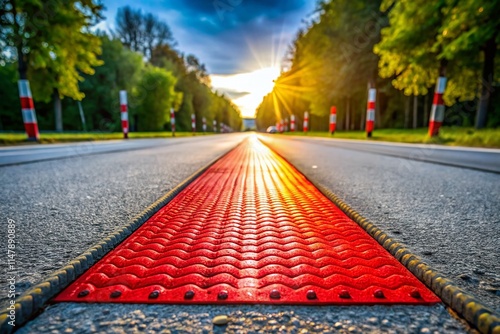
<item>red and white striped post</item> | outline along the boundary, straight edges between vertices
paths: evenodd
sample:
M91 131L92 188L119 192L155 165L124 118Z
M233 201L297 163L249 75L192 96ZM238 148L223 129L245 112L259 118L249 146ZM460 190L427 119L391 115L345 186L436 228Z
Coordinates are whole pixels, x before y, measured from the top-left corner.
M332 106L330 112L330 121L329 126L330 134L332 135L335 133L336 129L336 107L334 106Z
M366 121L366 129L367 137L372 137L372 133L374 129L375 114L376 102L376 89L374 88L370 88L368 94L367 110Z
M204 116L202 120L203 121L203 125L202 126L204 134L206 131L206 126L207 128L206 123L206 119Z
M213 120L213 132L217 132L217 121L215 120Z
M121 116L121 120L122 128L124 136L124 140L128 138L129 127L128 118L128 108L127 93L125 90L121 90L120 93L120 98Z
M33 101L31 92L29 82L28 80L19 80L18 84L21 104L23 120L26 133L28 137L28 140L32 140L37 141L39 138L39 132L37 122L36 114Z
M195 114L192 114L191 116L191 120L192 132L195 133L196 129L196 121Z
M446 87L447 79L446 77L439 77L436 86L431 113L429 124L429 136L433 137L439 135L439 130L443 122L444 118L445 108L443 100L443 95Z
M170 113L170 118L171 126L172 136L175 137L176 125L175 116L175 112L174 108L171 108Z
M308 132L309 128L309 114L307 111L304 113L303 130L304 132Z
M289 122L288 117L286 117L284 123L285 123L284 126L285 126L284 131L287 132L289 131Z
M295 132L295 115L291 115L290 126L290 130L291 132Z
M221 122L220 125L220 133L223 133L224 131L224 127L225 127L224 123Z

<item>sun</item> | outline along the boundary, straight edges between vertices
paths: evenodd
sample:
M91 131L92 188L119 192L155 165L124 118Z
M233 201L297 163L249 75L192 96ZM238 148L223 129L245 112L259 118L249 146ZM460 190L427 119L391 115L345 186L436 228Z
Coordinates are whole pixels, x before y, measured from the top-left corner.
M241 95L231 100L240 108L243 117L255 117L255 111L265 95L266 95L272 91L274 86L274 80L277 79L280 74L280 68L273 66L263 68L250 72L227 75L212 75L211 78L212 85L214 88L223 92L225 91L236 92Z

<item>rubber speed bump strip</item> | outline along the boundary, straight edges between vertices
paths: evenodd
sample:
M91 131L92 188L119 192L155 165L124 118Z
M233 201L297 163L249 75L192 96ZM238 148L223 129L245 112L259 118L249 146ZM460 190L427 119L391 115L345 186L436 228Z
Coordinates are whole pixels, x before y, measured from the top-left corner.
M237 148L211 167L121 244L54 299L58 302L176 303L181 304L209 303L326 304L430 304L441 302L433 293L361 228L350 219L291 165L255 139Z
M312 179L307 179L348 216L373 237L381 245L388 251L417 277L422 281L452 309L460 316L466 320L483 334L500 334L500 316L496 314L475 297L459 288L457 284L440 273L427 264L419 257L415 255L401 243L393 239L367 219L362 216L343 201L326 187Z
M81 255L71 261L64 267L54 272L42 282L32 287L21 296L17 298L14 306L9 306L0 311L0 333L10 333L17 329L40 312L48 302L93 265L99 261L104 255L113 249L130 235L156 213L156 212L167 204L192 182L205 172L210 167L220 159L220 157L210 162L205 166L201 168L151 205L138 215L127 225L119 229L100 241L99 243L86 251ZM14 320L15 327L8 323Z

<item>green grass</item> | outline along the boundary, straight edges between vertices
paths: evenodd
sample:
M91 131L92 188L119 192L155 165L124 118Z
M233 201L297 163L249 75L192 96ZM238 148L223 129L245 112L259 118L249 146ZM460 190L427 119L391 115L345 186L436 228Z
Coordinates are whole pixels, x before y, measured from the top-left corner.
M310 132L306 134L302 132L286 133L285 135L316 137L327 137L345 139L351 139L395 142L412 143L428 143L455 146L481 147L488 148L500 148L500 129L484 129L478 130L471 128L447 127L441 127L439 138L430 138L427 134L427 128L413 129L385 129L375 130L371 139L367 139L365 131L338 131L332 136L327 132Z
M373 137L369 140L378 141L400 142L409 143L429 143L456 146L483 147L488 148L500 148L500 129L488 129L476 130L472 128L445 127L441 128L439 138L430 138L427 134L427 128L414 129L382 129L373 131ZM40 143L56 143L105 140L114 140L123 138L123 133L42 133L40 136ZM306 134L302 132L286 133L285 135L316 137L329 137L347 139L367 140L365 132L361 131L337 131L333 137L328 132L310 132ZM0 145L10 145L27 143L26 136L24 133L0 133ZM134 132L129 134L129 138L172 138L171 132ZM193 136L192 132L176 132L176 137L188 137ZM196 136L203 136L203 133L197 133ZM214 134L208 131L206 135Z
M41 133L39 143L62 143L69 142L90 141L123 139L123 133L115 133ZM0 145L10 145L28 143L26 133L0 133ZM130 139L147 138L172 138L172 132L133 132L128 134ZM192 132L176 132L176 137L188 137L193 136ZM197 133L196 136L203 136L203 133ZM207 132L206 135L210 135L214 133Z

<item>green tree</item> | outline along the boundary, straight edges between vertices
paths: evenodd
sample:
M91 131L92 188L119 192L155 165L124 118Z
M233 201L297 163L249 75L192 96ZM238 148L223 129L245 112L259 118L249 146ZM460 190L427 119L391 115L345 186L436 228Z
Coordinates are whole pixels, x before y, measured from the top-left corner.
M4 63L2 66L0 63L0 87L2 87L0 90L0 131L10 130L8 131L23 130L23 122L22 115L19 111L20 106L17 83L18 75L16 65L15 63Z
M59 99L63 95L79 100L83 98L77 83L82 80L81 73L92 74L95 66L102 65L97 56L100 52L100 46L99 39L90 32L90 28L100 19L103 6L93 0L68 1L58 0L43 1L39 0L0 0L0 29L1 39L8 52L2 52L2 57L14 58L17 62L20 79L30 79L34 97L40 100L47 101L52 97L56 100L56 120L58 129L62 129L62 118Z
M141 54L131 51L127 48L117 39L111 39L105 35L101 35L102 53L99 58L104 64L96 69L94 75L85 75L84 80L80 85L81 91L86 95L82 103L90 128L105 131L120 131L120 117L119 94L119 90L126 90L129 94L129 114L131 125L134 128L134 112L137 107L132 95L138 84L144 65Z
M495 62L495 57L500 37L500 0L446 0L446 7L444 10L444 19L437 40L442 50L440 56L451 61L460 61L464 59L477 59L481 53L482 71L480 82L480 95L477 112L476 121L476 127L481 128L485 127L490 103L490 97L493 91Z
M426 95L429 88L434 86L439 75L445 75L447 63L445 59L439 60L440 50L436 48L435 41L439 31L442 19L442 11L445 5L444 1L427 1L423 0L407 1L384 0L381 6L383 10L390 10L389 17L389 26L382 29L382 39L374 48L374 52L380 56L379 67L381 78L393 78L392 83L395 88L404 91L406 95Z
M175 87L177 80L171 73L163 69L152 66L146 66L143 72L134 95L137 102L138 128L141 131L158 131L165 130L170 119L170 109L178 99Z

